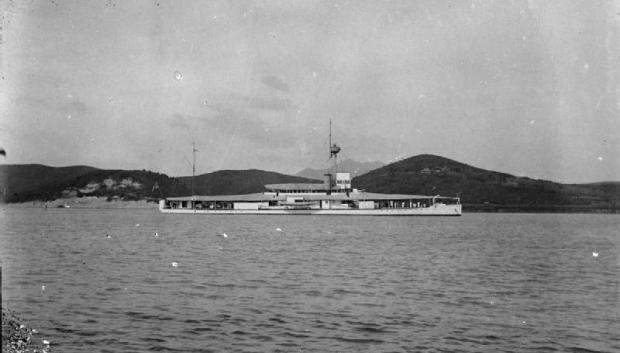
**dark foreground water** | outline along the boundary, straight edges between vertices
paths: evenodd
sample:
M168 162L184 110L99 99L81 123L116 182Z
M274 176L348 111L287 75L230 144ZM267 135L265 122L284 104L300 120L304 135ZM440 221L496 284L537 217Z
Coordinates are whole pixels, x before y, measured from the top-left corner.
M620 352L620 217L616 215L565 215L467 214L459 218L392 217L163 215L154 210L10 209L0 211L0 254L3 266L3 302L40 330L39 337L51 340L53 352L135 352L158 351L185 352L510 352Z

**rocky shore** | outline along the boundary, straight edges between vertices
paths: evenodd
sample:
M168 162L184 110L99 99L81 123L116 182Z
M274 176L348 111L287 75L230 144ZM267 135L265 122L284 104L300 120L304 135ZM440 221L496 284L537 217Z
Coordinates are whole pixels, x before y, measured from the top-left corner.
M12 310L2 309L2 342L1 353L51 353L50 341L39 336L37 330L30 327L26 324L24 320L17 316Z

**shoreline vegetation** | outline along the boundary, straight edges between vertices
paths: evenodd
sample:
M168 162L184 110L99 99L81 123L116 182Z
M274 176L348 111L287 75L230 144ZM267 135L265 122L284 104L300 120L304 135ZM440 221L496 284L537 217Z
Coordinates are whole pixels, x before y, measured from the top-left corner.
M76 197L56 199L51 201L38 201L40 200L18 203L3 203L2 207L19 208L70 208L93 209L155 209L158 207L158 203L150 200L140 200L130 201L114 200L110 201L104 197L97 197L90 196L86 197Z
M559 213L572 214L576 213L589 214L620 214L620 206L614 208L608 207L602 207L587 205L512 205L490 204L471 204L463 203L463 213Z
M2 308L2 344L1 353L8 353L18 352L23 353L51 353L50 341L46 340L39 336L37 330L29 326L26 321L21 318L14 312L8 309Z

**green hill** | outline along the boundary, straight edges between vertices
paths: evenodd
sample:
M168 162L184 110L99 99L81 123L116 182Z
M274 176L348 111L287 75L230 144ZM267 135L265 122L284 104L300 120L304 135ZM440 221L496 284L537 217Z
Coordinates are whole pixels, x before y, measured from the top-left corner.
M129 200L152 199L172 195L184 195L190 192L177 179L158 173L148 171L104 170L86 166L52 167L40 165L0 165L0 192L2 192L2 200L6 202L22 202L38 200L47 201L65 197L96 196L112 199Z
M536 180L525 177L517 177L509 174L485 170L442 157L431 155L418 155L380 168L353 179L353 186L370 192L389 193L405 193L431 195L460 196L465 210L488 210L573 211L602 211L617 210L620 205L620 183L606 183L567 185L543 180Z
M384 166L384 163L378 161L370 162L358 162L354 160L350 159L346 159L339 162L336 170L350 172L352 177L358 176L366 173L370 171ZM298 176L313 179L323 180L327 169L321 169L305 168L294 175Z
M353 187L371 192L455 196L460 195L465 211L520 211L543 212L557 211L570 212L620 212L620 182L611 182L587 184L562 184L486 170L434 155L419 155L378 168L353 179ZM0 165L0 200L7 202L46 201L70 197L95 196L104 197L110 200L155 200L165 197L191 195L192 177L170 177L164 174L143 170L106 170L85 166L54 167L32 164L28 165ZM194 194L206 195L246 194L265 191L264 184L321 182L317 180L260 170L223 170L194 177Z
M80 176L84 175L97 170L96 168L85 166L51 167L37 164L28 164L26 165L0 165L0 191L2 196L2 200L8 202L18 202L39 199L53 199L56 189L61 189L67 185L73 184L74 180Z
M253 193L266 191L264 185L268 184L285 183L320 183L320 180L315 180L302 177L282 174L274 172L252 169L248 170L224 170L196 176L194 180L194 186L195 194L210 195L229 195ZM189 189L191 189L191 177L180 177L179 180Z
M121 200L153 200L165 197L191 195L191 177L172 178L167 175L144 170L104 170L86 166L54 167L39 165L0 165L0 191L5 202L24 202L37 200L46 201L69 197L95 196ZM263 185L275 183L320 182L312 179L259 170L224 170L195 177L195 194L213 195L242 194L266 191Z

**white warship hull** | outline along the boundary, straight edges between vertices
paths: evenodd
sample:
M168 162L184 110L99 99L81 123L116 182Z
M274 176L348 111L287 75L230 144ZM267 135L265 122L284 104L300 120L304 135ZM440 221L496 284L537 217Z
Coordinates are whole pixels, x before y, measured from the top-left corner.
M461 204L436 204L428 207L408 208L389 208L367 209L345 208L322 209L318 208L302 209L298 209L282 207L268 207L257 209L206 209L184 208L166 208L164 203L160 202L160 213L176 214L235 215L321 215L352 216L461 216L462 212L461 208Z

